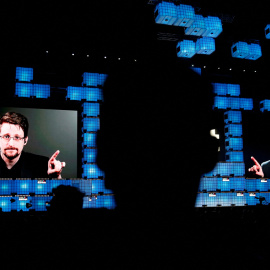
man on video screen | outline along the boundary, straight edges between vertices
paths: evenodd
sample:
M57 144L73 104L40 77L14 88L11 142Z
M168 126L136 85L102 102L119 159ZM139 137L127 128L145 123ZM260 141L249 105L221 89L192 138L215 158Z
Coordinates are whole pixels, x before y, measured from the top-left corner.
M37 155L23 151L24 146L28 143L28 129L29 125L26 117L19 113L12 112L8 112L0 118L0 152L1 156L0 161L0 178L56 178L61 179L61 174L62 170L65 166L65 162L61 162L56 159L60 152L59 149L49 158L43 156Z
M251 158L255 164L251 168L250 167L248 171L253 173L260 177L264 178L270 178L270 160L268 161L263 162L260 166L259 162L253 157L251 157Z

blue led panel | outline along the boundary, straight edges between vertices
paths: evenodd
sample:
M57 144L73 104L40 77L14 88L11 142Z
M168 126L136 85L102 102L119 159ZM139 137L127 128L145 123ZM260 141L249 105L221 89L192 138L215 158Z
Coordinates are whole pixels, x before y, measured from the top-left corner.
M84 90L84 99L88 101L103 101L103 94L102 89L96 88L89 88L85 87Z
M241 98L240 101L240 109L249 110L253 110L253 99L251 98Z
M228 111L224 113L224 120L225 124L232 123L242 123L242 112L240 111Z
M239 196L239 193L233 193L235 195L231 197L233 198L232 204L234 204L236 206L244 206L246 204L246 200L247 194L244 193L240 193L242 196Z
M220 34L222 31L222 23L220 19L217 17L209 16L204 18L205 24L205 26L207 30L201 35L203 36L215 38L220 35Z
M188 35L198 36L202 36L206 30L205 21L203 16L195 14L195 19L191 26L186 28L185 30L185 34Z
M108 189L105 188L105 185L104 180L92 180L92 194L98 194L99 192L103 192L105 194L113 194L112 190Z
M242 126L241 124L229 124L225 126L225 136L227 137L231 136L235 137L239 137L243 135Z
M36 84L34 84L33 87L33 96L35 96L37 98L46 98L50 97L50 85Z
M82 116L84 117L84 115L87 116L91 116L96 117L100 115L100 107L99 103L94 103L84 102L82 106L83 108Z
M256 60L262 56L262 52L261 47L259 44L251 44L247 45L249 46L249 55L244 59L252 60Z
M223 192L228 191L232 190L231 189L231 182L230 178L226 178L218 177L217 180L217 189ZM226 181L223 181L223 179L226 179Z
M245 173L245 164L242 162L237 163L229 162L218 162L213 170L210 172L203 174L203 177L222 176L228 176L232 175L237 176L243 176Z
M234 189L236 191L244 191L246 188L246 179L243 177L232 177L234 178L230 178L231 185L231 189Z
M87 118L87 117L82 119L83 125L82 129L87 131L88 132L95 132L99 130L100 128L100 119L98 118Z
M260 111L262 112L266 111L270 111L270 100L264 99L266 100L261 101L260 104Z
M189 5L179 4L181 5L176 6L177 15L177 19L174 23L175 26L186 27L190 27L194 21L195 19L195 11L193 7Z
M91 199L88 198L90 197L84 197L83 200L83 206L84 210L86 208L96 208L96 200L95 198Z
M259 200L254 197L258 197L262 195L259 193L251 194L253 193L247 193L246 198L246 203L249 205L255 205L259 204Z
M87 195L91 195L92 193L92 180L86 179L88 180L79 179L77 180L72 180L72 186L75 187L85 194L87 197Z
M156 4L155 13L155 22L159 24L172 25L177 19L177 12L175 3L167 2L162 1L162 2L157 5Z
M84 72L82 76L83 78L82 86L98 86L99 82L99 74L97 73L92 73Z
M228 97L215 96L214 99L214 103L213 108L224 109L230 108L229 107L229 101L230 101Z
M83 140L82 145L84 147L96 147L96 133L83 133L82 138L83 136Z
M231 96L240 96L240 85L238 84L227 84L227 94Z
M212 38L208 37L205 37L197 39L196 44L196 53L199 54L204 54L208 55L212 54L215 50L215 40Z
M17 180L12 183L12 192L19 194L30 194L28 193L33 192L33 184L32 180Z
M81 87L78 87L68 86L67 89L67 94L66 98L69 98L71 100L76 100L80 101L80 100L84 99L84 93L83 89L85 88Z
M265 37L268 39L270 39L270 24L269 24L265 27L264 32L265 30Z
M201 75L201 68L193 67L191 67L192 70L198 74Z
M17 67L16 68L16 80L18 80L20 82L31 82L33 79L33 68Z
M227 84L223 83L212 83L213 88L213 92L218 95L225 96L226 96L228 91L227 90Z
M246 42L242 42L240 41L236 43L231 46L231 51L232 57L244 59L244 58L248 57L249 53L249 47L247 43Z
M223 207L226 206L231 206L233 202L233 196L235 196L235 194L233 193L221 193L220 195L219 193L218 200L218 205L223 206Z
M225 139L225 147L226 151L242 151L243 149L243 139L241 138L235 138L231 137L230 139L230 137Z
M246 179L246 188L248 192L253 192L258 191L265 192L269 190L270 188L270 183L268 179L267 180L263 179Z
M108 195L105 195L101 196L97 196L96 203L96 208L101 208L114 209L116 206L114 198L114 196Z
M230 152L226 152L225 159L226 157L226 161L231 162L244 162L244 158L243 151L228 151Z
M11 197L0 197L0 208L1 208L3 212L10 212L11 210L11 203L10 201Z
M46 203L49 203L52 199L54 197L50 196L34 196L36 197L32 197L31 200L32 207L29 209L35 209L35 211L46 211L48 206L50 205Z
M103 171L99 169L99 167L95 164L84 164L82 165L83 171L82 177L85 178L90 179L88 178L96 179L100 177L104 177L105 176Z
M218 181L216 177L202 177L200 180L200 182L198 190L199 192L208 191L208 192L211 191L217 191L215 190L219 187L217 187L217 183Z
M83 155L82 162L91 163L92 163L96 162L97 150L96 148L86 148L84 149L83 150Z
M241 98L229 98L229 108L233 110L236 109L234 110L239 110L240 108L240 106Z
M33 84L29 83L16 83L15 86L15 95L17 95L19 97L29 97L33 96Z
M104 84L108 76L107 74L99 74L98 86L99 85L104 86Z
M176 48L177 53L177 57L191 58L192 57L196 54L196 45L194 41L190 40L184 40L179 42L178 41Z
M0 195L10 195L12 191L12 181L14 180L0 180Z
M72 186L72 180L56 179L52 179L54 180L47 181L48 186L47 190L52 191L53 189L58 187L59 185ZM39 189L44 189L40 187L39 187Z

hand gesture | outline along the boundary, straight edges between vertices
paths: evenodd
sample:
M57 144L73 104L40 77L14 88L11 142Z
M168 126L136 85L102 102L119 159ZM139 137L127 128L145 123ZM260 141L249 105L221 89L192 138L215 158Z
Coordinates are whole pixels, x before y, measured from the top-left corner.
M48 175L55 173L57 174L57 178L60 179L61 179L61 174L62 170L65 166L66 165L65 162L61 162L58 160L56 160L56 158L59 154L60 152L58 149L51 157L48 162L48 172L47 170Z
M254 157L252 157L250 158L254 161L255 165L248 169L250 170L247 171L253 172L257 175L260 175L258 176L264 177L264 174L262 168L258 162Z

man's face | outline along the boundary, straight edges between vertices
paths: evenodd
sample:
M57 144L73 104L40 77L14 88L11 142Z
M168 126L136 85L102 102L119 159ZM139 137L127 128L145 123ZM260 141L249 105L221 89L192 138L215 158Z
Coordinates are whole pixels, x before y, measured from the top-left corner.
M8 141L7 141L2 138L1 138L0 142L0 146L1 152L5 157L11 160L19 156L20 156L25 144L27 143L28 137L24 138L26 139L22 139L16 142L13 138ZM1 127L0 135L2 136L6 136L7 135L11 137L18 137L23 138L24 136L24 132L20 126L18 125L11 124L7 123L3 123Z

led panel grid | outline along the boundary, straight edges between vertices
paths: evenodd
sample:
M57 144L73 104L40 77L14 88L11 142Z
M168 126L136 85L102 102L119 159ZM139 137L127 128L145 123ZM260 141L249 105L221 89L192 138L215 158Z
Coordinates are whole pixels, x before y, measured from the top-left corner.
M92 163L96 162L97 152L97 148L86 148L84 149L83 150L83 155L82 162L88 163Z
M113 193L112 190L108 189L105 188L105 184L104 180L97 179L99 180L92 180L92 194L98 194L99 192L103 192L105 194L111 194Z
M82 165L83 171L82 177L85 178L90 179L88 178L96 179L100 177L104 177L105 176L103 171L99 169L97 165L95 164L84 164Z
M242 123L242 112L240 111L226 111L224 114L224 120L225 124L232 123Z
M49 203L52 199L54 197L50 196L33 196L35 197L31 197L31 201L32 207L29 208L31 209L35 209L35 211L47 211L47 207L50 205L46 203Z
M204 173L203 176L207 177L218 176L228 176L232 175L237 176L243 176L245 173L245 164L241 162L237 163L229 162L218 162L215 167L211 172Z
M155 13L155 22L159 24L172 25L177 19L177 13L176 6L174 3L166 2L162 1L162 2L157 5L156 4Z
M83 199L83 207L84 209L91 208L96 208L96 199L91 199L90 201L88 196L87 198L86 195Z
M11 210L11 203L10 201L11 197L0 197L0 208L1 208L3 212L10 212Z
M86 118L88 117L82 119L83 126L82 128L84 131L91 132L95 132L99 130L100 128L100 119L98 118Z
M201 75L201 68L193 67L191 67L192 70L198 74Z
M72 186L72 180L68 179L54 179L47 181L48 186L48 190L53 191L54 188L56 188L61 185L70 186ZM39 189L41 189L40 187Z
M235 138L231 137L230 139L230 137L225 139L225 147L226 151L242 151L243 149L243 139L241 138Z
M21 211L25 211L23 212L29 211L29 207L28 209L26 206L27 203L31 203L31 198L33 197L27 196L25 197L28 199L24 200L20 200L18 195L17 197L16 195L15 200L16 201L11 204L11 210Z
M0 195L10 195L12 191L12 181L14 180L0 180Z
M12 193L23 194L25 195L31 193L29 192L34 192L33 185L33 184L32 180L13 180L15 181L11 182L12 188L11 186ZM12 181L11 179L10 181Z
M240 101L240 109L248 110L252 110L253 108L253 99L251 98L241 98Z
M206 30L205 21L203 16L201 15L195 14L194 22L190 25L192 26L186 28L185 30L185 34L188 35L198 36L202 36L203 34Z
M230 104L229 100L230 101L228 97L216 96L214 98L214 103L213 108L224 109L228 109L230 105Z
M86 179L88 180L82 179L78 180L72 180L72 186L77 188L78 189L82 192L85 194L83 195L91 195L92 193L92 180Z
M199 188L198 191L201 192L205 191L209 192L212 191L216 191L217 187L217 183L218 181L216 177L202 177L200 180Z
M190 27L194 21L195 19L195 11L193 7L189 5L179 4L181 5L176 6L177 16L177 20L173 23L175 26L186 27Z
M261 101L260 104L260 111L262 112L266 111L270 111L270 100L266 100L268 99Z
M268 24L268 26L267 24L264 30L265 32L265 37L268 39L270 39L270 24Z
M228 92L227 88L227 84L223 83L212 83L214 95L215 94L222 96L226 96Z
M264 191L268 191L270 188L270 184L269 180L265 180L266 182L260 180L262 179L246 179L246 188L248 192L252 192L259 191L263 192Z
M203 35L204 36L215 38L219 36L222 31L222 23L220 19L217 17L209 16L204 18L205 22L206 29L207 29Z
M236 191L244 191L246 188L246 179L243 177L234 177L230 178L231 185L231 189L234 189Z
M29 97L33 96L34 92L33 88L33 84L29 83L18 83L18 81L15 85L15 95L17 95L19 97Z
M233 193L234 196L232 196L232 204L234 204L236 206L244 206L246 203L247 194L243 193L241 194L244 196L238 196L237 193Z
M33 96L35 96L37 98L46 98L50 97L50 85L38 84L34 84L33 87Z
M191 58L192 57L196 54L196 45L194 41L190 40L184 40L179 42L178 41L176 48L177 53L177 57Z
M96 147L96 138L97 134L95 133L83 133L82 138L83 136L83 140L82 145L84 147Z
M83 80L82 85L85 86L98 86L99 82L99 74L97 73L92 73L84 72L82 76L83 78Z
M248 57L249 53L249 47L247 43L246 42L242 42L240 41L236 43L231 46L231 51L232 57L244 59L244 58Z
M98 85L103 86L104 86L104 84L108 76L107 74L99 74Z
M31 82L33 79L33 68L17 67L16 68L16 80L18 80L20 82Z
M259 44L251 44L247 45L249 46L249 55L244 59L252 60L256 60L262 56L262 52L261 47Z
M240 85L238 84L227 84L227 94L231 96L240 96Z
M227 206L231 206L233 203L233 198L235 195L235 193L220 193L218 197L218 204L224 207Z
M241 106L240 105L241 98L229 98L229 108L238 110L238 108L239 110Z
M251 196L251 194L247 194L246 197L246 204L249 205L255 205L259 204L259 200L254 197L258 197L262 195L259 193L255 193L255 196Z
M96 208L101 208L114 209L116 206L114 196L108 195L104 195L102 196L97 196L96 203Z
M230 178L226 178L227 181L223 181L224 178L220 177L218 177L217 180L217 189L221 191L221 192L230 191L231 189L231 182Z
M84 99L88 101L103 101L103 94L102 89L98 88L88 88L86 87L82 90L84 90Z
M79 100L79 101L83 99L84 99L84 94L83 87L79 87L69 86L67 88L67 96L65 96L71 100Z
M226 125L225 126L225 136L227 137L231 136L236 137L241 137L243 135L242 124L228 124Z
M93 101L98 101L103 100L103 94L101 89L97 88L84 87L80 87L68 86L67 89L67 94L66 98L68 98L71 100L75 100L82 101L80 100Z
M82 116L84 117L84 115L87 116L91 116L96 117L100 115L100 107L99 103L94 103L84 102L82 106L83 108Z
M230 152L226 152L225 159L226 157L226 161L231 162L244 162L244 156L243 151L228 151Z

